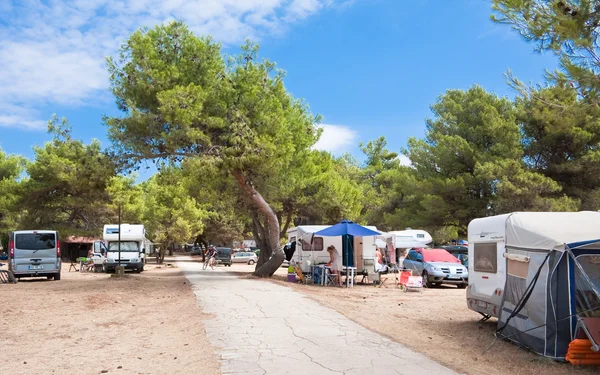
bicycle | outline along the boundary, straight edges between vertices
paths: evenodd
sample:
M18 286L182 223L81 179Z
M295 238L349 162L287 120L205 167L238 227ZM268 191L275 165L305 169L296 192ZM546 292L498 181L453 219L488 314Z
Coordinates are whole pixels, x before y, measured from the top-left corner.
M203 270L206 270L209 264L210 264L212 270L214 270L214 257L209 257L207 256L203 264Z

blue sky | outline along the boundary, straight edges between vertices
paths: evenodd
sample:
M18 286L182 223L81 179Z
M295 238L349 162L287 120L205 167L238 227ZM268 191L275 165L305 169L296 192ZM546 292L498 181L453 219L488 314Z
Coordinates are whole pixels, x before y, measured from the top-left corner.
M262 55L274 61L287 72L286 85L295 96L306 99L313 111L324 116L325 134L318 147L337 153L350 152L360 160L359 144L386 135L390 150L399 151L411 136L423 137L425 129L425 119L431 115L429 107L446 89L466 89L475 83L500 95L514 96L503 75L509 68L523 81L542 82L544 69L556 68L556 58L549 54L539 55L507 26L497 25L490 21L490 3L485 0L414 0L409 2L394 0L54 0L3 0L0 4L0 74L0 146L6 153L19 153L31 158L33 145L41 145L50 138L46 133L44 123L54 113L68 118L73 127L74 136L87 142L96 137L105 146L109 145L101 119L102 115L118 115L109 88L103 56L114 55L119 44L136 28L174 19L183 19L198 33L209 33L225 44L224 52L233 53L247 36L260 42Z

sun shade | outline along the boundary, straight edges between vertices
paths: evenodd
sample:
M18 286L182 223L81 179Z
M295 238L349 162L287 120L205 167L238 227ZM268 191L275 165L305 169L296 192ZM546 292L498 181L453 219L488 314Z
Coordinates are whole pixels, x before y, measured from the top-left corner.
M440 262L461 263L458 259L447 251L443 249L426 249L422 251L423 255L423 260L426 262Z
M347 220L341 222L323 230L316 232L315 235L333 237L337 236L350 235L360 237L380 235L380 232L372 230Z

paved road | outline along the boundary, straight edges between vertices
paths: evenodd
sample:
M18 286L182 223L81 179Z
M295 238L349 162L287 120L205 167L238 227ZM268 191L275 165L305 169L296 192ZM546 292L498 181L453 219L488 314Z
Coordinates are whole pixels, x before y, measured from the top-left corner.
M208 337L217 349L223 374L240 374L255 375L310 374L317 375L340 374L348 375L371 374L381 375L396 374L451 374L455 373L420 354L358 325L332 309L327 308L289 288L269 282L238 277L222 268L203 271L200 263L186 262L180 257L177 265L183 269L204 311L216 317L205 322Z

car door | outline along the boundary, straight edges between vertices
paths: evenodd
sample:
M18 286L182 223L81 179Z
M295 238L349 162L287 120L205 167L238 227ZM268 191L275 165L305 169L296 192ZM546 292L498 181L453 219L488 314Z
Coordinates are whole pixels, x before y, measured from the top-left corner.
M403 265L405 269L413 270L417 270L416 254L417 254L416 250L410 250L405 258L403 262Z

